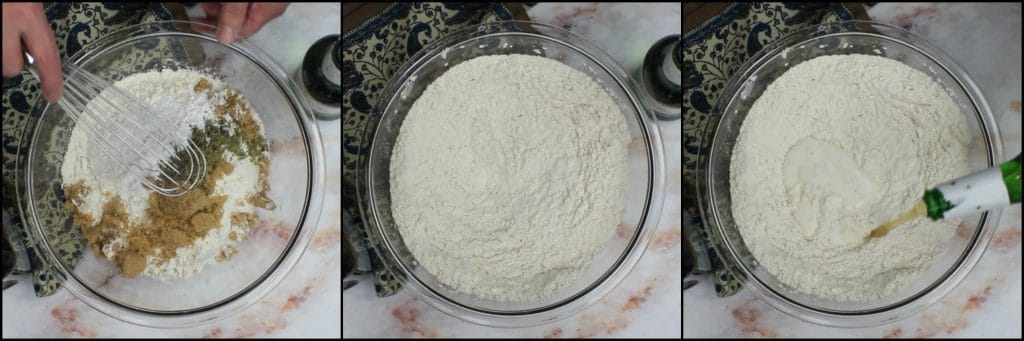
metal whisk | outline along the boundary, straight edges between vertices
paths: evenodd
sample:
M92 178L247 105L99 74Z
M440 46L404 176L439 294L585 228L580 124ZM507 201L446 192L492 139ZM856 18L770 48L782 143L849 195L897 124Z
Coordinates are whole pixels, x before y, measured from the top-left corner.
M126 172L138 177L143 185L165 196L179 196L191 190L204 178L206 171L206 161L204 155L190 138L182 139L171 134L167 127L171 125L151 108L107 81L71 63L64 63L62 70L64 78L63 94L57 103L77 124L86 128L88 137L95 147L99 149ZM26 54L32 74L39 78L38 71L33 63L33 58Z

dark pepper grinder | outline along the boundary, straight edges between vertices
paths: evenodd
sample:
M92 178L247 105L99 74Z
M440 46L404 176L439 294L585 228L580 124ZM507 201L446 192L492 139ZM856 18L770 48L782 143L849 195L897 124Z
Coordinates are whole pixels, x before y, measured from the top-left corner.
M308 100L311 108L317 118L324 120L331 120L340 118L341 95L341 38L340 33L323 37L314 43L307 52L297 75L302 91Z
M681 47L680 40L682 35L674 34L665 37L656 42L648 51L644 60L641 72L642 83L647 92L651 95L654 103L650 103L651 107L658 118L664 120L674 120L681 118Z

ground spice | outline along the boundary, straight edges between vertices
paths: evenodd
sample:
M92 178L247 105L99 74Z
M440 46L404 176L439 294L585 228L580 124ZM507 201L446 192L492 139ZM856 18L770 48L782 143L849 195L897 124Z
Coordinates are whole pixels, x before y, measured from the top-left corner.
M225 146L220 152L229 151L241 157L251 157L254 163L258 168L261 175L269 173L269 159L266 153L268 149L266 141L262 134L260 126L255 120L251 113L252 109L239 92L233 89L228 89L225 93L225 98L221 105L214 106L214 115L220 122L219 126L227 127L227 121L233 121L236 128L234 133L226 129L220 129L206 136L211 143ZM247 202L261 208L272 210L276 208L276 204L268 197L269 187L266 176L261 176L259 180L259 189L256 194L249 197Z

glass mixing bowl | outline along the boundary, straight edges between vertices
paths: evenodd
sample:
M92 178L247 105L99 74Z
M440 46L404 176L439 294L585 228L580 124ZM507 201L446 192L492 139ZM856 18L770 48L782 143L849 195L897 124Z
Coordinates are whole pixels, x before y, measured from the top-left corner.
M258 221L249 238L238 244L238 253L227 261L209 266L189 279L165 282L144 276L125 278L110 262L95 257L65 209L60 169L74 123L60 107L39 99L31 111L38 121L27 128L29 145L19 150L19 205L22 217L37 241L42 255L50 259L65 288L89 305L113 317L136 324L160 327L179 327L207 323L236 313L257 301L277 285L292 268L305 249L316 228L324 193L324 160L322 143L312 114L297 88L284 71L268 55L244 40L228 45L219 44L214 36L195 30L204 28L215 33L215 27L184 21L169 21L132 26L116 31L86 46L67 60L112 82L134 73L159 69L198 68L221 79L244 94L264 124L271 155L269 196L278 205L274 211L257 210ZM67 256L59 246L79 245L84 252L76 256Z
M476 324L506 327L539 325L570 316L596 302L620 283L640 258L657 227L662 203L664 170L663 150L653 116L644 106L640 89L612 58L588 41L562 29L535 23L515 21L476 25L453 33L425 47L394 75L382 92L375 109L377 122L369 122L366 139L371 142L368 155L362 160L359 192L364 220L378 252L385 260L385 264L415 296L449 315ZM605 244L593 263L574 283L548 299L517 303L488 300L464 294L442 284L417 262L406 247L391 215L389 176L391 154L400 128L409 109L431 82L456 65L479 55L528 54L551 58L587 74L600 84L621 110L633 139L629 147L629 180L623 222L617 234Z
M797 64L824 55L862 54L877 55L899 61L932 77L941 85L960 108L972 138L968 147L970 168L976 170L994 166L1003 158L1001 140L992 115L980 91L962 68L930 42L907 31L893 26L868 22L847 21L809 27L798 31L767 46L744 64L727 85L716 106L717 122L708 123L710 148L701 163L705 172L700 195L703 216L721 256L748 290L777 309L801 319L822 325L857 327L880 325L911 316L936 302L953 289L969 272L984 252L998 224L999 210L967 217L960 226L957 236L950 240L928 268L910 286L890 297L874 301L857 303L833 301L801 293L783 284L759 264L747 248L733 218L729 178L732 152L744 119L749 109L772 81Z

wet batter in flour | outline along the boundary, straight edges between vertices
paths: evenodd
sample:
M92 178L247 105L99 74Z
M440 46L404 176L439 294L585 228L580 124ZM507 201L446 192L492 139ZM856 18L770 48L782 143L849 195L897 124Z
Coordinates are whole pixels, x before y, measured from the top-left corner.
M957 222L916 219L886 237L865 242L864 237L879 224L912 207L927 187L968 173L966 125L956 105L939 84L925 74L899 62L881 57L864 55L823 56L799 64L773 82L753 106L744 121L732 158L731 171L732 211L745 242L759 263L784 283L803 292L839 301L866 301L884 297L910 285L954 233Z

